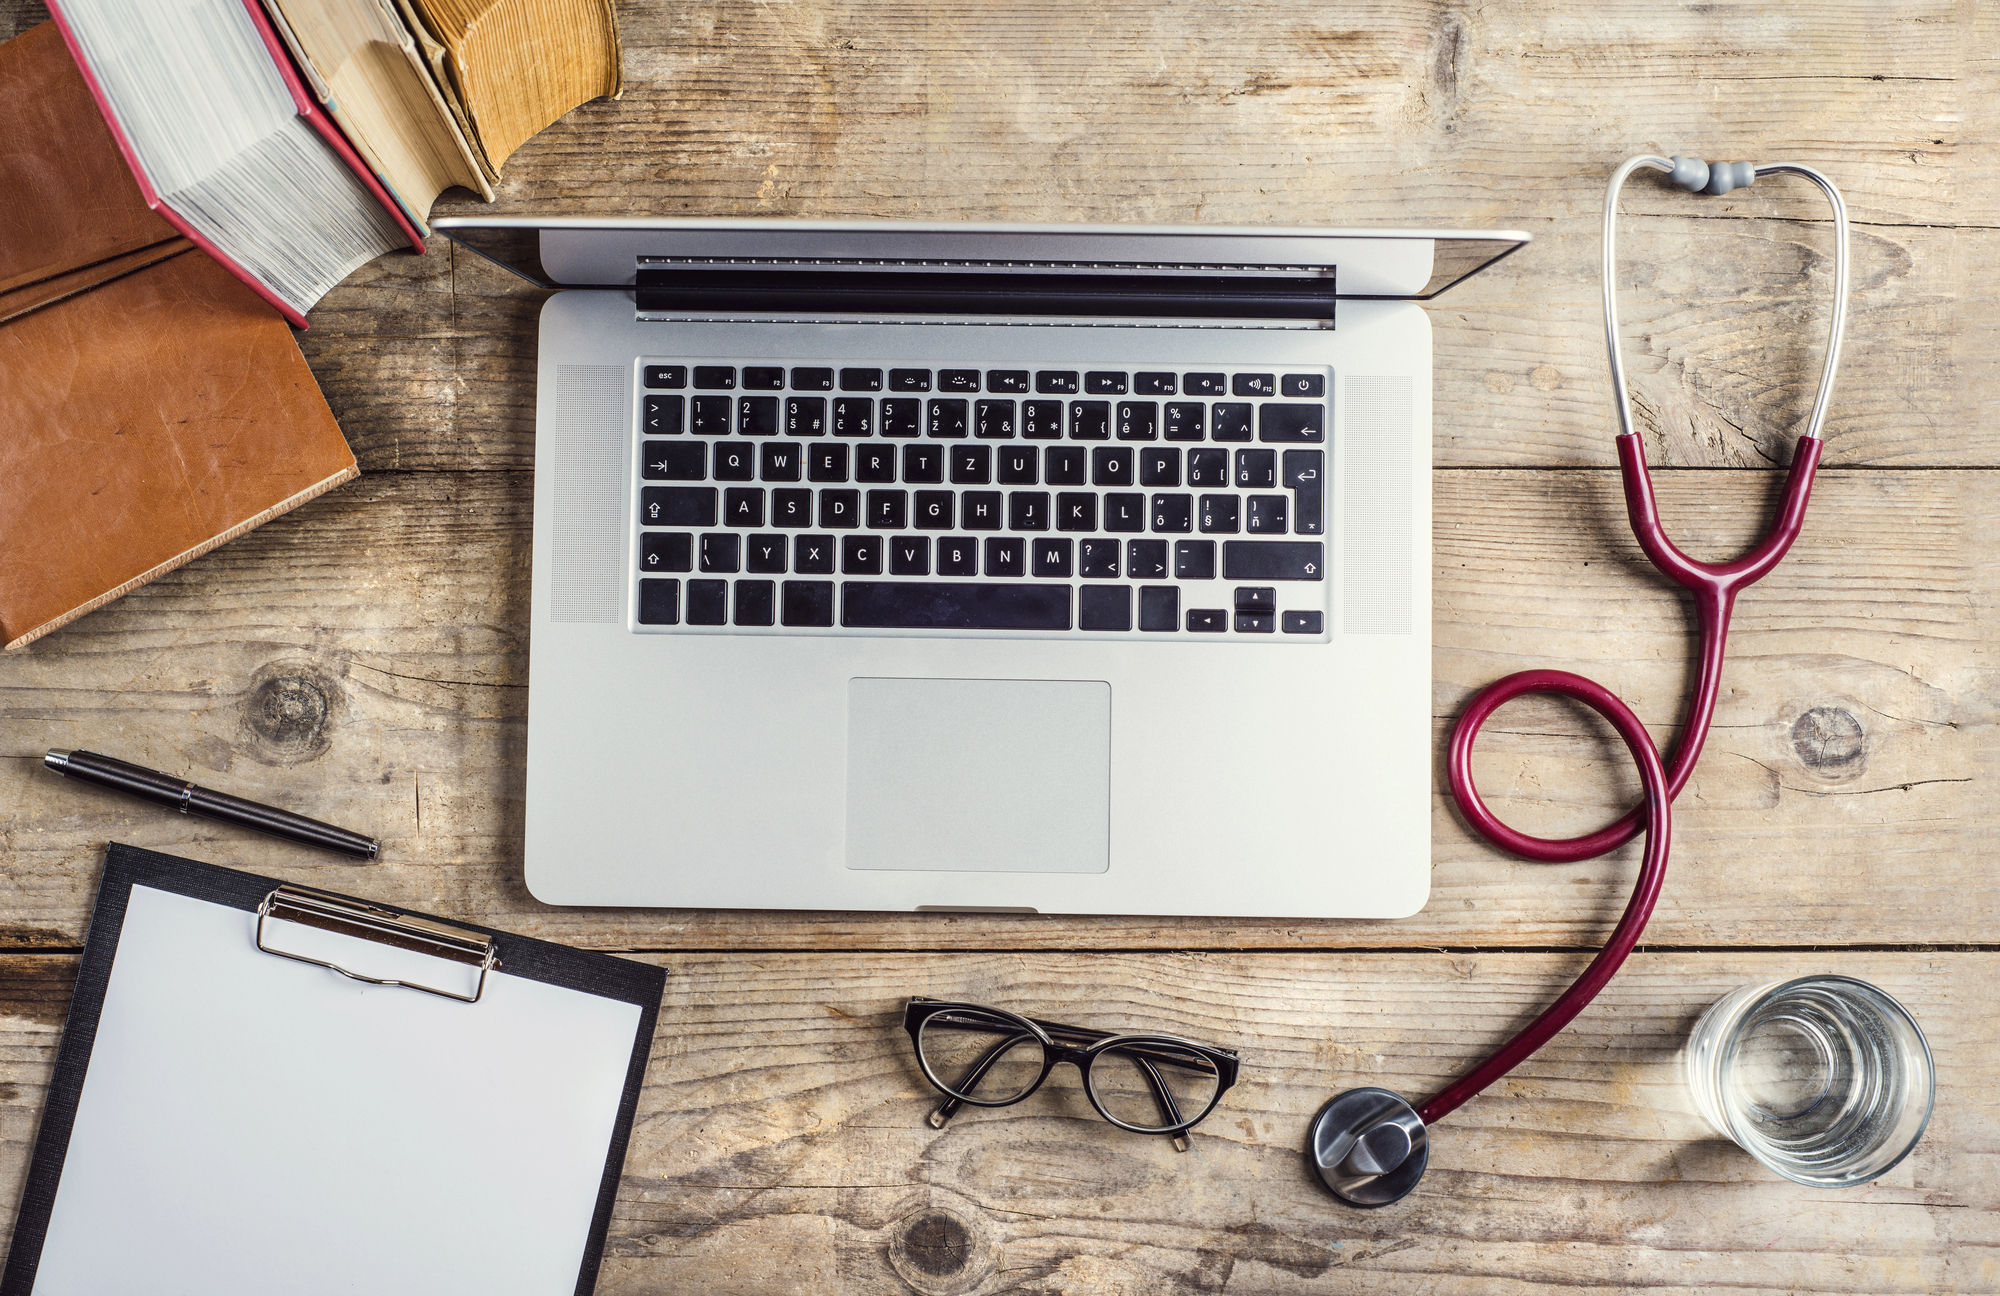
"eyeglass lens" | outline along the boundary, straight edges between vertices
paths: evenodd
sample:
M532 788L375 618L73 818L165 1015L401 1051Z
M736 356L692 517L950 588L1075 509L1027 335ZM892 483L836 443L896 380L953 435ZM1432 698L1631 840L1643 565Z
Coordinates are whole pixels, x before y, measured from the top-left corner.
M1116 1122L1141 1130L1166 1130L1201 1117L1216 1099L1221 1079L1215 1065L1201 1054L1158 1040L1108 1047L1093 1058L1088 1075L1090 1090L1102 1110Z
M970 1008L955 1008L935 1013L923 1022L917 1044L926 1069L949 1094L980 1103L1002 1103L1022 1095L1040 1079L1046 1062L1041 1040L1005 1017Z

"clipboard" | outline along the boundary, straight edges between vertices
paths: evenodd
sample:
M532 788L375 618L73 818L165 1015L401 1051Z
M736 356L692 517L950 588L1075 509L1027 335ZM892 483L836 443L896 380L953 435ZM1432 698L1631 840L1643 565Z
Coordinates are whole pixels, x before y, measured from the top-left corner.
M665 970L111 843L0 1287L0 1296L138 1291L226 1296L250 1292L587 1296L595 1284L665 980Z

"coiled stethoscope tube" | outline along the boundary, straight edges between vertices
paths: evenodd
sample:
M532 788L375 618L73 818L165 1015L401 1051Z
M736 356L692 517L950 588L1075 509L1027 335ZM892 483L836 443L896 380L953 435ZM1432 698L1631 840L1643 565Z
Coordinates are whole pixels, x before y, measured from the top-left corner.
M1842 350L1848 287L1848 232L1845 205L1836 187L1820 172L1799 164L1705 163L1698 159L1641 155L1621 163L1608 183L1604 214L1603 286L1606 339L1620 429L1617 446L1630 523L1643 551L1658 570L1694 594L1700 647L1697 683L1681 739L1667 763L1631 709L1601 685L1566 671L1532 670L1508 676L1483 689L1462 713L1451 739L1446 766L1454 797L1470 825L1491 843L1518 856L1544 862L1574 862L1604 855L1644 830L1647 842L1632 897L1606 946L1561 997L1487 1060L1419 1107L1389 1090L1353 1089L1330 1100L1313 1121L1307 1152L1325 1186L1349 1204L1373 1208L1398 1200L1414 1188L1428 1164L1428 1128L1519 1064L1577 1015L1610 980L1636 943L1659 895L1671 842L1671 803L1686 784L1705 742L1717 697L1730 617L1737 594L1776 567L1800 532L1822 446L1820 438ZM1686 190L1721 195L1771 173L1799 175L1818 185L1831 205L1835 229L1834 306L1822 374L1807 429L1798 439L1782 502L1764 539L1749 553L1729 563L1703 563L1685 556L1664 532L1647 472L1642 439L1633 431L1616 311L1616 221L1620 191L1630 174L1641 168L1659 169ZM1574 839L1550 839L1525 834L1503 823L1484 805L1471 778L1471 755L1480 727L1500 705L1531 692L1555 694L1581 701L1602 715L1622 737L1640 772L1644 802L1604 829Z

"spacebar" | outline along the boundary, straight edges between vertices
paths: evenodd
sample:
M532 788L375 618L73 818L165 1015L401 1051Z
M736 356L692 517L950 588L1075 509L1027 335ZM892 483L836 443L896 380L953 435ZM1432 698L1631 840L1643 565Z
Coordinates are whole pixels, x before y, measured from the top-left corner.
M1068 630L1071 626L1069 585L849 581L843 583L842 626L853 628L1011 630Z

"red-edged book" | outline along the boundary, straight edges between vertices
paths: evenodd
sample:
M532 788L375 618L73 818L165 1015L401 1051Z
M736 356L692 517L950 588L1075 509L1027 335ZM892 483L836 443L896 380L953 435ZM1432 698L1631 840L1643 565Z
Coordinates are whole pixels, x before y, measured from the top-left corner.
M306 328L306 312L333 286L361 264L404 245L421 254L423 237L307 92L258 0L186 0L169 6L154 0L49 0L49 8L148 205L277 308L294 327Z

